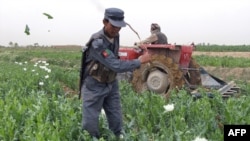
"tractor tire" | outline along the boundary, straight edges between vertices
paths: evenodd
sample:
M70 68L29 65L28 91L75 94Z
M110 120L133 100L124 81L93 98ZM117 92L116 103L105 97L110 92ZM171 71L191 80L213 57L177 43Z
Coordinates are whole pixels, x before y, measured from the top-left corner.
M190 83L188 84L199 86L201 86L201 79L200 72L199 68L200 70L200 65L196 62L194 58L191 58L191 60L189 64L189 68L190 68L192 69L188 71L187 76L187 78L186 76L188 82Z
M132 84L134 90L139 93L149 90L155 92L155 93L167 96L169 95L171 90L175 88L179 88L183 87L185 82L184 79L182 71L180 69L178 64L174 62L172 58L164 56L165 55L153 55L152 57L152 61L149 63L142 64L140 68L135 70L133 73ZM158 80L156 79L161 78Z
M155 92L155 93L159 93L160 94L165 93L168 86L169 85L168 76L166 73L161 71L157 69L156 69L152 71L151 71L148 76L147 81L147 85L148 89Z

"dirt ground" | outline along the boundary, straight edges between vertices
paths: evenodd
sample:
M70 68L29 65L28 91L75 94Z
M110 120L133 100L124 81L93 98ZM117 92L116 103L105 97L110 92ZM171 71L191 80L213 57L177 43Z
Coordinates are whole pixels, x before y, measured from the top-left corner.
M240 80L250 82L250 67L248 68L228 68L208 67L204 67L209 73L226 81L233 80ZM194 54L192 55L201 55L216 56L220 56L218 57L224 56L239 57L246 58L250 58L250 52L200 52L196 51L192 53Z

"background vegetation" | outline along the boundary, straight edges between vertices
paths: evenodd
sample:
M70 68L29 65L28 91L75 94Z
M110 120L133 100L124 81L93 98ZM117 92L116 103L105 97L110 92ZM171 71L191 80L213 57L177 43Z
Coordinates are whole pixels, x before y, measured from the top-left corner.
M81 130L81 120L82 116L81 107L81 100L79 100L77 95L78 89L79 69L81 57L81 48L65 48L31 47L29 48L0 48L0 114L0 141L7 141L13 140L38 141L48 140L59 141L69 141L92 140L88 134ZM205 90L201 90L201 94L203 98L198 99L188 94L185 90L173 91L169 99L165 99L158 95L148 92L140 94L135 93L129 83L121 81L120 85L124 123L124 140L131 141L143 140L146 141L187 141L194 140L198 137L213 141L223 141L223 124L250 124L250 108L248 105L250 102L250 83L246 81L237 80L237 84L243 89L240 96L227 99L223 99L216 91L212 92L215 98L208 98ZM218 67L249 67L249 59L236 58L199 56L195 56L199 64ZM115 140L114 136L108 129L105 115L100 115L100 126L102 137L100 140ZM167 112L163 107L169 104L175 105L173 111ZM197 50L203 49L198 46Z
M250 50L250 45L204 45L198 44L196 47L196 51L200 51L215 52L236 52L234 51L241 52L249 52Z

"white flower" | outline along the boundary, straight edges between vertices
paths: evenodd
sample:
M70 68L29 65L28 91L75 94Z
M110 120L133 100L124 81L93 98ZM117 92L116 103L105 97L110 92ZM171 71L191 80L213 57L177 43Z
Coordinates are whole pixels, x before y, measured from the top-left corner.
M22 65L21 61L19 64L20 65Z
M40 61L45 64L46 64L46 61Z
M42 69L46 69L46 66L38 66Z
M27 61L23 62L26 64L27 64Z
M44 82L39 82L39 85L42 86L44 85Z
M50 63L45 63L45 66L48 66L49 64Z
M27 68L23 68L24 71L27 71Z
M174 110L174 104L167 104L169 105L165 105L163 106L165 110L165 112L169 112Z
M52 70L47 68L46 70L48 73L52 72L50 71Z
M124 139L124 137L121 133L119 136L119 139Z
M49 78L49 75L47 75L46 74L45 79Z
M15 64L20 64L17 62L15 62Z
M194 141L209 141L205 138L200 138L199 136L197 137L196 137Z
M33 72L35 72L34 68L32 71Z
M101 115L104 116L106 115L104 109L101 110Z

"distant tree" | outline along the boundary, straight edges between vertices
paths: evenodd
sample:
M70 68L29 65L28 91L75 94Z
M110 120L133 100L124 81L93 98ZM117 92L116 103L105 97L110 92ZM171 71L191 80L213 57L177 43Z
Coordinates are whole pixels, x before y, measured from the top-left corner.
M13 46L13 42L11 40L9 43L10 48L11 47Z
M18 43L14 43L14 47L18 47Z
M34 46L37 47L40 45L38 43L34 43Z

